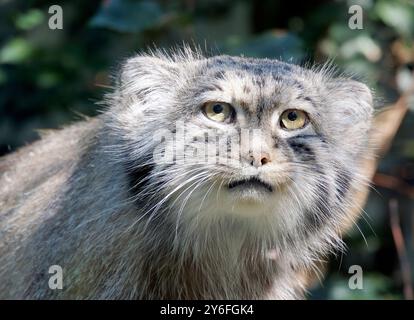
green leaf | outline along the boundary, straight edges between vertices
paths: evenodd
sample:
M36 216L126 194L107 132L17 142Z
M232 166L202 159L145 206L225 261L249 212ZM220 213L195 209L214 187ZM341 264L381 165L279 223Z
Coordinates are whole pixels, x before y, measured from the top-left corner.
M90 25L94 27L101 27L110 29L121 32L139 32L147 29L156 27L160 25L163 14L160 6L157 2L148 0L135 1L131 0L111 0L102 3L104 3L98 12L91 20Z
M37 9L33 9L23 14L20 14L16 19L15 24L18 29L25 30L29 30L41 24L44 20L44 14L41 10Z
M399 1L379 1L375 8L375 11L380 19L387 25L396 29L396 31L403 35L408 36L414 34L414 14L412 8L409 4L403 3Z
M25 39L21 38L14 38L5 44L0 51L0 63L18 63L22 62L26 60L32 55L33 49L31 45Z
M38 74L36 80L38 86L42 88L48 88L52 87L56 85L60 82L61 78L60 77L57 73L49 71L45 71Z

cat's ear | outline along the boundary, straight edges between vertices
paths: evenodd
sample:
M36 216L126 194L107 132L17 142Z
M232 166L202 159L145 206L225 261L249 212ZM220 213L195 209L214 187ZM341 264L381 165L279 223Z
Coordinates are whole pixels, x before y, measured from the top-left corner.
M370 126L374 111L373 102L373 97L371 91L366 84L350 79L338 79L328 84L328 102L332 116L336 118L338 122L342 123L342 127L350 130L354 129L355 132L366 133Z
M172 60L165 57L153 55L139 55L126 60L122 67L117 86L123 96L146 98L153 94L166 94L171 92L171 89L175 87L178 81L179 71L177 64Z
M365 149L369 140L369 132L372 126L373 110L373 97L370 89L364 83L349 79L337 79L327 83L328 91L326 97L327 108L329 115L329 121L330 135L340 143L341 148L346 154L358 157Z
M347 115L351 116L351 118L356 117L361 120L368 119L372 118L373 112L373 98L372 93L368 86L361 82L349 79L341 79L334 82L330 89L332 95L342 107L338 109L342 111Z

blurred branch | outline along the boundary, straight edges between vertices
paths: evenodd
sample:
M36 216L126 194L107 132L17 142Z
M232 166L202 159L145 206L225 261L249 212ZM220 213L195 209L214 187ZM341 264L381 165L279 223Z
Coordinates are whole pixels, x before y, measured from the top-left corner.
M408 109L408 101L412 93L413 95L413 90L407 92L399 99L395 105L387 109L383 113L379 114L375 122L375 126L380 129L375 133L373 138L376 145L379 158L385 155L389 150L400 125ZM377 186L390 189L410 198L414 200L414 188L402 179L397 177L380 173L375 173L371 181ZM377 163L371 165L370 172L374 173L377 165Z
M398 209L398 201L395 199L391 199L389 202L390 218L390 225L394 242L399 258L403 284L404 290L404 296L406 300L413 300L414 297L412 284L411 279L411 269L404 242L404 239L400 224L400 221Z
M371 135L371 138L376 148L376 152L379 158L383 157L389 150L391 146L395 136L408 110L408 99L409 95L405 94L393 105L387 108L376 116L374 122L374 130ZM375 171L376 165L379 161L375 161L375 166L372 167L372 175Z
M394 176L388 175L381 173L376 173L373 178L373 183L377 186L384 188L390 189L399 193L412 199L414 199L414 187L413 187L407 183L402 179Z

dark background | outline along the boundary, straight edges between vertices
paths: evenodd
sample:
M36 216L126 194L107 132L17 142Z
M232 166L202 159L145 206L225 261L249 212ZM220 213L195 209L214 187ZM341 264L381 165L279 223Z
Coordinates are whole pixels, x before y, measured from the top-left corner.
M100 110L96 104L111 87L111 78L120 62L125 58L150 46L166 48L186 42L200 45L210 53L216 53L275 58L298 63L313 62L322 63L329 58L342 70L356 75L374 90L378 107L394 103L410 81L414 64L414 2L406 0L324 1L258 1L228 0L145 1L119 0L93 1L22 1L0 0L0 156L38 138L36 129L55 128L80 119L82 114L95 115ZM396 198L407 259L404 263L411 275L414 271L414 208L412 199L392 189L374 186L365 209L365 216L346 239L349 249L345 255L332 258L326 278L309 293L309 298L336 299L404 299L403 286L410 288L412 281L402 280L401 267L389 221L389 201ZM414 187L414 115L410 110L404 120L390 151L381 161L378 172L404 183L409 190ZM350 290L348 286L348 268L354 264L360 265L364 272L364 290ZM49 5L60 4L63 9L63 30L49 30ZM354 3L363 7L363 30L351 30L347 24L351 16L347 11Z

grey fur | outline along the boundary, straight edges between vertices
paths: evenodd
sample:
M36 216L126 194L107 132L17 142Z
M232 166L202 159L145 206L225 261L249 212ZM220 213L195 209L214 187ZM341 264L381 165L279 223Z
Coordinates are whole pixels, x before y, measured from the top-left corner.
M371 154L367 137L373 110L370 90L363 84L344 77L336 77L328 67L308 69L274 60L221 56L206 58L198 53L186 49L170 54L157 52L139 55L125 62L115 91L107 97L105 111L99 116L44 135L42 139L2 159L0 165L0 298L138 299L170 298L239 299L291 299L303 297L306 284L301 275L311 272L327 254L342 247L341 228L351 217L346 213L355 205L352 201L356 190L366 186L360 163ZM176 121L186 122L191 140L182 144L207 143L203 135L215 126L201 120L199 106L208 99L229 102L241 109L240 125L250 129L260 128L264 133L261 138L273 160L269 170L259 174L276 188L271 197L252 203L227 194L225 184L240 177L246 168L245 154L232 165L160 164L152 160L157 143L152 136L159 128L173 131ZM299 132L283 132L272 119L286 109L305 107L311 117L311 124ZM48 286L50 265L61 265L64 273L63 290L51 290ZM214 129L222 135L236 135L237 129L218 125Z

